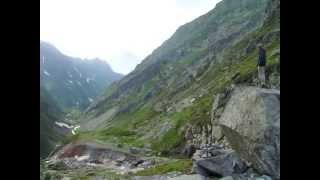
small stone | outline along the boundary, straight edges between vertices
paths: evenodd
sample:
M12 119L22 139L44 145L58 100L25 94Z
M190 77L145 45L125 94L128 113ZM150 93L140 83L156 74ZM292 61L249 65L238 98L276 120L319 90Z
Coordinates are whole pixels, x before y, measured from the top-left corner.
M131 147L130 146L129 151L130 153L135 154L139 154L141 151L139 148Z
M224 177L218 180L234 180L232 176L228 176Z
M262 176L255 179L256 180L272 180L272 178L266 175L264 175Z

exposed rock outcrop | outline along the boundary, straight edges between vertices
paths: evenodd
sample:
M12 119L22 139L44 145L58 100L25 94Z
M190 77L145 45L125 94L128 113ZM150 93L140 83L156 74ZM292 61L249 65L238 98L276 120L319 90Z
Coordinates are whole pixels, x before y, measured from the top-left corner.
M232 96L227 104L221 117L217 123L221 128L222 132L230 143L231 147L240 154L241 157L251 162L254 168L262 174L266 174L272 176L273 178L280 179L280 93L278 90L268 89L264 89L253 87L238 87L232 92Z
M212 107L210 126L211 126L211 132L205 136L213 141L209 144L200 146L193 156L197 168L199 173L205 176L214 176L222 177L237 174L237 178L243 179L253 174L245 172L244 167L248 166L253 168L256 173L255 177L265 179L257 176L265 175L266 177L270 176L274 179L280 179L280 91L275 89L265 89L248 86L232 86L224 92L215 96L215 100ZM241 157L233 159L236 156L229 156L225 149L231 148ZM239 162L239 167L243 167L242 172L233 170L235 162ZM209 141L202 138L197 141ZM193 135L194 138L200 138L195 135ZM244 161L244 165L240 164ZM191 130L195 128L190 128Z
M197 161L196 160L197 168L197 172L200 174L208 177L209 176L221 177L228 176L234 174L240 174L244 172L247 168L245 162L240 159L238 155L234 152L222 152L220 151L219 155L214 156L209 158L201 159Z

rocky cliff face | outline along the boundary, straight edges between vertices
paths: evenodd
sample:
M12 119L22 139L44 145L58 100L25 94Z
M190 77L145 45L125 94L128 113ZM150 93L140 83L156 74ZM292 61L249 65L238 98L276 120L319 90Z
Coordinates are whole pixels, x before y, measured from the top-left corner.
M86 108L106 87L114 81L119 80L123 75L113 72L107 63L99 59L93 60L81 60L83 59L69 57L61 53L60 51L50 44L45 42L40 42L40 81L42 85L63 110L69 110L75 108L82 110Z

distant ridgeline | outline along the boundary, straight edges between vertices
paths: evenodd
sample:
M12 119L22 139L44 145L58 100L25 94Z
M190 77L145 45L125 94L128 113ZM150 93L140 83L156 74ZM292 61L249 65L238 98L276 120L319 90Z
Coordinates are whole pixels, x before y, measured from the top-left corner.
M63 54L51 44L41 41L40 42L40 71L41 85L47 90L49 95L56 101L58 106L64 111L68 111L74 109L84 110L100 93L104 91L106 87L114 81L119 80L123 75L114 72L106 62L98 59L92 60L84 60L67 56Z

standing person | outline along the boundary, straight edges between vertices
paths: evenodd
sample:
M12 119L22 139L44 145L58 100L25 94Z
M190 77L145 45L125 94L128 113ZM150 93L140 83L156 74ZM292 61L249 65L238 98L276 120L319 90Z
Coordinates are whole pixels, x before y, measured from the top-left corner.
M259 83L261 87L265 87L266 85L266 75L265 71L266 63L266 51L261 44L258 45L259 49L259 53L257 67L258 65L258 75Z

